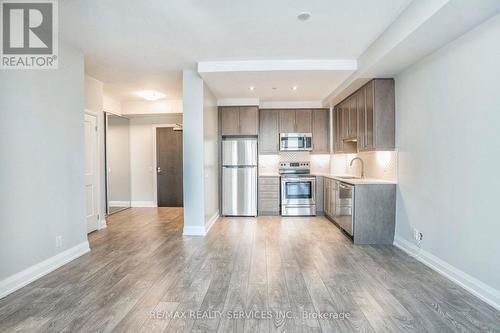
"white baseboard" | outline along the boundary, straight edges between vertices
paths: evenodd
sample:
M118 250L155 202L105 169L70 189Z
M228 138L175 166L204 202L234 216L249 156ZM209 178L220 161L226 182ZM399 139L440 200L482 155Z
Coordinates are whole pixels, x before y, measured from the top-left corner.
M500 311L500 292L494 288L473 277L451 265L427 251L421 249L414 244L400 237L396 236L394 241L394 245L432 269L456 283L474 295L490 305Z
M209 231L214 224L219 218L220 217L219 212L219 210L217 210L212 216L205 224L206 233L207 235Z
M101 219L98 223L98 230L104 229L107 228L107 223L105 218Z
M206 230L204 226L184 226L183 231L183 235L186 236L205 236L206 234Z
M28 268L5 279L0 282L0 299L23 287L73 260L90 251L88 240L77 245L58 254Z
M157 207L156 203L153 201L132 201L131 203L131 207L137 207L135 208L142 207Z
M184 226L183 231L183 235L188 236L205 236L209 231L215 222L218 220L219 216L219 211L216 211L212 217L205 223L205 226Z
M108 207L130 207L131 203L130 201L109 201L108 205L110 206Z

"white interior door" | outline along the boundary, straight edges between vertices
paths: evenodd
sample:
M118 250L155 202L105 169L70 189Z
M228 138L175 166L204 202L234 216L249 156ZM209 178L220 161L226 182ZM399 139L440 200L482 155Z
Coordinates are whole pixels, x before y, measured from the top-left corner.
M84 130L85 132L85 182L86 204L86 211L87 231L89 233L98 229L98 202L97 169L98 140L97 123L96 116L85 114Z

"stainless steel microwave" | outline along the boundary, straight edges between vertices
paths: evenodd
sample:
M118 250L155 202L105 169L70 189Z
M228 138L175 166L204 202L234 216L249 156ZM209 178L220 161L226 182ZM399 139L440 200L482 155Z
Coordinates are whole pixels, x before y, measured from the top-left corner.
M280 133L280 151L312 151L312 133Z

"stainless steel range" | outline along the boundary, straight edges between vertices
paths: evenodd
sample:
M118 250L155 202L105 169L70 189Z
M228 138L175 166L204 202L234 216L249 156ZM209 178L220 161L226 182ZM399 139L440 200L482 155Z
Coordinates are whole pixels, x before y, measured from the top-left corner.
M281 215L286 216L314 216L316 213L316 177L311 175L309 162L281 162L279 171L281 176Z

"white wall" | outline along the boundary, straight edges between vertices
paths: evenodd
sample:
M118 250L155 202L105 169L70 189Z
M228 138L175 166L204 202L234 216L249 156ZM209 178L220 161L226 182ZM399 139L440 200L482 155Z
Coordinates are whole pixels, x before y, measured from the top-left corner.
M205 235L211 225L209 223L213 214L218 210L214 209L218 204L218 190L218 169L213 167L217 162L217 152L216 135L217 131L216 106L216 99L205 86L200 76L195 71L183 71L183 103L184 109L183 154L184 161L183 165L184 187L184 235Z
M125 115L149 115L171 113L175 114L183 112L183 100L168 100L150 101L144 100L142 101L126 101L121 104L121 113Z
M423 233L422 250L472 277L471 284L485 292L500 305L500 251L498 206L500 202L500 129L500 98L498 81L500 77L500 16L496 16L480 26L406 70L396 77L397 141L399 152L396 237L413 245L412 228L416 228Z
M0 296L8 288L20 285L32 276L28 271L20 272L79 245L79 249L88 250L85 214L84 169L84 60L82 54L60 42L59 55L59 70L18 70L0 71L0 149L2 153L0 167ZM58 235L62 236L62 248L55 248L55 239ZM46 266L38 266L36 273L43 273ZM4 284L7 277L11 277L8 285Z
M105 95L103 95L103 108L102 108L104 111L120 115L122 114L121 102L109 96Z
M130 119L130 141L131 163L131 177L132 205L137 206L141 205L152 206L156 204L155 199L153 176L155 169L153 151L155 130L153 125L170 124L182 124L182 114L168 114L149 117L134 117Z
M204 107L203 111L204 133L204 164L205 216L205 225L211 222L213 217L218 215L219 207L219 196L218 185L219 181L218 146L218 117L217 100L205 84L204 86Z
M183 166L184 212L184 229L183 233L186 235L204 235L206 231L205 227L204 190L204 128L203 113L204 109L203 105L204 101L203 94L204 85L202 80L196 72L192 71L183 71L183 103L184 107L183 140Z

